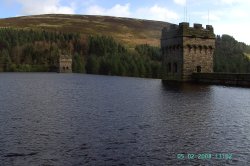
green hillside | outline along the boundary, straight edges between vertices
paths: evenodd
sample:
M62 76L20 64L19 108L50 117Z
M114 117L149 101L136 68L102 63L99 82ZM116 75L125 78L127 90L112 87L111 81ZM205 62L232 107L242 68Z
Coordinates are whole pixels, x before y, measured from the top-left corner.
M154 46L160 46L160 41L161 31L164 26L169 26L170 24L165 22L155 21L136 19L115 17L103 16L77 15L66 15L50 14L48 15L44 15L28 16L0 19L0 27L8 27L30 29L37 29L49 31L59 31L69 33L80 33L83 35L102 35L111 36L120 42L125 44L129 47L133 47L140 44L148 44Z
M165 22L127 18L103 16L65 15L57 15L44 15L28 16L0 19L0 71L56 71L58 57L61 52L72 55L73 61L73 72L84 72L94 74L116 75L159 78L161 74L161 62L162 60L160 46L161 31L164 26L169 26L172 24ZM232 36L226 35L216 36L216 47L214 57L214 72L250 73L250 46L236 40Z

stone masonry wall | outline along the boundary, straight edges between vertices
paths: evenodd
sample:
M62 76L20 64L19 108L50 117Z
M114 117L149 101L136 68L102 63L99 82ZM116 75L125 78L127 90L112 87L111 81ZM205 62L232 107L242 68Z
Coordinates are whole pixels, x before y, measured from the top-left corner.
M176 80L180 80L182 79L183 61L183 49L180 43L182 43L182 39L180 38L178 39L171 39L165 40L162 47L163 57L163 70L164 70L163 74L163 78L167 79ZM175 62L177 65L177 70L176 72L172 71L174 70L174 66ZM169 66L170 64L171 71L169 70Z
M191 78L192 73L199 72L212 73L213 71L213 56L215 45L215 40L213 39L193 38L187 37L183 37L183 43L184 47L183 58L183 80L190 80ZM201 71L197 71L199 66Z
M72 71L72 59L66 58L61 58L59 61L59 72L62 73L71 73Z
M168 28L163 28L162 32L161 45L163 56L163 79L168 80L184 81L188 81L192 79L191 77L192 73L197 72L204 72L209 73L213 72L213 56L215 45L215 37L213 27L209 25L206 26L206 29L203 28L201 24L194 24L194 27L189 27L189 23L180 23L179 26L173 25ZM171 70L168 69L171 68Z

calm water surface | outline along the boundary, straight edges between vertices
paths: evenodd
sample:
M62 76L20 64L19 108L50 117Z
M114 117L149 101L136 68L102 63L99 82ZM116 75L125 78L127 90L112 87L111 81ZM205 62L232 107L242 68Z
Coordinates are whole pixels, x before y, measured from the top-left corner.
M165 85L160 80L120 77L98 76L93 75L44 73L2 73L0 79L0 165L14 165L18 166L37 165L139 165L239 165L250 165L250 89L244 88L202 85ZM213 154L228 153L233 154L232 159L209 159L205 160L193 159L177 159L177 155L188 153L198 154L203 153Z

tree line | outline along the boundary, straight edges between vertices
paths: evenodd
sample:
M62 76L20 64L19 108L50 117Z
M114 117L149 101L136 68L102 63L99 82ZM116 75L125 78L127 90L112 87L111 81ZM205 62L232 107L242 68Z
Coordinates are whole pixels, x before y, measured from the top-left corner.
M88 52L86 60L86 73L96 74L113 75L126 76L145 77L160 78L161 68L161 60L156 56L160 56L160 48L154 47L147 45L139 45L133 50L129 50L124 46L116 42L112 37L98 36L90 36L88 42Z
M35 30L30 30L7 28L0 28L0 71L17 72L43 72L56 71L60 54L67 54L72 55L73 64L72 67L73 72L95 74L112 75L141 77L160 78L161 76L161 65L162 57L160 48L147 45L148 44L138 45L133 49L129 49L109 36L92 36L86 37L76 33L51 32ZM221 72L244 73L250 73L250 64L249 57L245 56L250 54L250 46L237 41L233 37L226 35L216 37L216 47L214 57L214 72Z
M216 47L214 55L214 71L217 72L242 73L250 73L250 60L247 54L250 54L250 46L236 40L231 36L227 35L223 35L221 36L217 36L216 41Z
M58 59L61 51L69 53L73 53L77 48L81 41L79 34L68 34L57 32L51 33L53 32L40 31L28 30L5 28L0 28L0 71L11 71L15 72L18 71L23 71L27 72L32 71L44 71L42 72L51 71L55 71L58 63ZM79 52L82 50L78 50Z
M94 74L115 75L125 76L148 77L159 78L161 70L161 57L160 48L147 45L138 45L135 49L131 50L127 48L123 45L115 41L112 37L106 36L92 36L86 37L79 34L71 33L53 32L17 29L5 28L0 28L0 71L22 72L33 72L42 71L40 72L56 71L60 54L67 54L72 55L73 62L72 67L73 72Z

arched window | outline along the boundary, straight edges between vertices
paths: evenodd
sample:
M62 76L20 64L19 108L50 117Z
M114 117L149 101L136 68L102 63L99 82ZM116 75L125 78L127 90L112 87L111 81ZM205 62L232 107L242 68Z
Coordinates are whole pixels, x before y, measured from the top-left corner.
M204 46L205 54L207 54L208 48L206 45Z
M166 71L171 72L171 63L168 63L168 70Z
M194 51L195 55L196 54L197 48L197 46L195 45L193 45Z
M177 63L174 63L174 67L173 65L174 69L174 73L177 73L178 72L178 68Z
M189 43L187 46L189 53L192 51L192 47Z
M199 51L201 54L202 50L202 46L199 46Z
M197 73L200 73L201 71L201 66L197 66L196 69Z
M209 52L211 55L213 51L213 47L211 46L209 46Z

